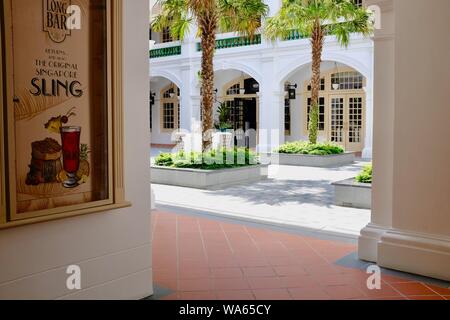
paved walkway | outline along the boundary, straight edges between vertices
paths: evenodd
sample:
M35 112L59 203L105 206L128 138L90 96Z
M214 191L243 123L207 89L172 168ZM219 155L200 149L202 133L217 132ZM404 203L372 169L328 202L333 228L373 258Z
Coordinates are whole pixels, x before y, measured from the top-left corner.
M204 190L152 184L157 204L169 205L209 212L213 214L278 225L287 225L313 229L328 233L335 233L352 237L357 237L360 231L370 220L370 210L364 210L340 207L333 205L334 190L330 183L354 177L366 163L361 161L352 165L336 168L319 168L280 166L270 166L269 173L269 180L253 183L236 185L218 190Z
M154 211L152 216L153 258L155 294L151 299L213 300L217 299L234 300L265 300L280 299L284 300L373 299L404 300L408 299L423 300L439 300L450 299L449 283L388 270L382 270L381 290L369 290L366 283L369 275L365 272L368 264L357 260L355 253L356 245L354 241L344 238L314 233L305 233L284 228L269 227L258 224L200 215L194 213Z

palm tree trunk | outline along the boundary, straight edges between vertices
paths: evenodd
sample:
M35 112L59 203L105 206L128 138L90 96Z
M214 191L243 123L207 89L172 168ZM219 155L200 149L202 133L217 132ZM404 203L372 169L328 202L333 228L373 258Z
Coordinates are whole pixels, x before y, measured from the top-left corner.
M202 31L201 36L202 58L201 72L202 86L202 133L203 137L202 150L204 152L210 149L212 144L213 116L214 92L214 69L213 62L216 40L216 35L215 35L217 23L214 17L214 12L209 16L204 16L200 21L200 26Z
M315 23L314 28L312 35L311 41L312 49L312 68L311 91L311 104L309 116L309 141L314 144L317 143L318 132L319 112L319 98L321 82L321 67L322 53L324 41L324 34L318 18Z

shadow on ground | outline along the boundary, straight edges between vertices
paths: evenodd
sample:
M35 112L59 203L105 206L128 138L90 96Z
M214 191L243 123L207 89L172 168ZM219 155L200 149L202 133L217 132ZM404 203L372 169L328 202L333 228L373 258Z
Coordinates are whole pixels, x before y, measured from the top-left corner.
M313 204L325 207L329 207L333 205L334 193L334 189L329 180L281 180L269 179L260 182L230 186L225 188L211 191L204 191L207 193L216 195L229 196L239 198L253 204L264 204L274 206L280 206L287 203L302 204Z

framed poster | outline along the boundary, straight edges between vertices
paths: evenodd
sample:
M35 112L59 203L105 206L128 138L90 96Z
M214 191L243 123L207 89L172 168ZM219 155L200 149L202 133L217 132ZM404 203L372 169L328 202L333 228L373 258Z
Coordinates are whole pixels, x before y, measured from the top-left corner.
M7 133L6 150L7 193L6 220L11 223L41 217L54 218L87 213L128 205L123 199L122 136L121 73L120 0L3 0L4 25L3 30L6 46L2 64L6 90L3 101L6 108L6 128L2 131Z

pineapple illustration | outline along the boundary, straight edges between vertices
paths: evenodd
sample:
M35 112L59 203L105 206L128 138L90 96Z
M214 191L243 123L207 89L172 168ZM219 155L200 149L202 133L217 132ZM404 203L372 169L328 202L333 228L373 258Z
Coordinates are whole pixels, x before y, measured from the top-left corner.
M77 173L77 177L80 182L81 183L85 183L90 175L90 165L88 161L88 155L90 151L87 144L81 144L80 149L80 160L79 169Z

